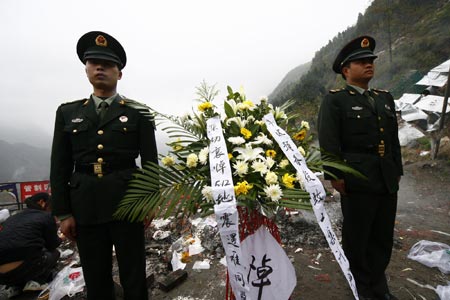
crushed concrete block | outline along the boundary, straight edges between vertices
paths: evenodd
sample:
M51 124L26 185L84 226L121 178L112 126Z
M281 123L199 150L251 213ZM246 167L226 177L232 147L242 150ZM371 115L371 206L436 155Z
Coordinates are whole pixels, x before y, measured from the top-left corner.
M184 270L178 269L178 270L171 272L160 281L159 282L159 288L164 291L167 292L171 290L183 282L187 277L188 273Z

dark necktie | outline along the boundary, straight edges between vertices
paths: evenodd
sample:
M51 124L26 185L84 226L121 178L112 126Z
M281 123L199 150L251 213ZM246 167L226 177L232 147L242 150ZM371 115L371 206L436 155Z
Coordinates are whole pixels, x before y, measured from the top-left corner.
M101 122L103 120L105 116L109 105L108 104L106 101L101 101L101 103L99 105L99 116Z
M371 94L369 90L366 90L363 94L368 100L368 101L372 107L373 108L375 108L375 101L373 97L372 98Z

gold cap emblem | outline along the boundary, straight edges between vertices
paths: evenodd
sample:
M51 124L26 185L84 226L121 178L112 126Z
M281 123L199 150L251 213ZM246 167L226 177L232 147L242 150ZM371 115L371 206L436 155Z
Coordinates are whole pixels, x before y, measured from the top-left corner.
M95 40L96 45L98 46L107 47L107 41L103 35L98 35Z
M366 38L364 38L361 42L361 46L362 48L366 48L369 47L370 43L368 39Z

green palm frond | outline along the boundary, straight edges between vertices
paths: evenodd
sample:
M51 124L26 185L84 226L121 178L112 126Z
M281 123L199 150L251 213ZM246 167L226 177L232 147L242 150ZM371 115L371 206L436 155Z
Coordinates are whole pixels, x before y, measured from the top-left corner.
M313 208L312 207L310 203L310 197L309 193L303 190L297 189L284 189L283 192L283 198L279 200L279 205L283 207L294 209L299 209L310 210Z
M134 174L134 178L129 182L128 189L125 196L120 203L114 216L119 219L127 219L133 222L138 221L143 221L147 215L151 215L155 217L162 217L166 218L172 215L196 213L201 199L201 190L204 184L203 180L199 179L197 172L186 169L182 170L172 167L168 170L154 163L148 162L144 167Z
M313 162L311 162L312 166L317 168L333 177L337 176L326 169L332 168L340 172L345 173L351 174L359 178L366 179L368 178L358 171L353 168L344 161L334 155L326 153L325 151L322 151L320 157L316 158ZM316 152L320 153L317 149Z
M170 124L162 128L162 130L168 133L169 138L177 140L182 139L184 143L189 143L200 140L205 138L206 126L206 122L203 118L196 114L191 115L185 118L169 116L161 114L158 114L164 119L161 119L161 124L170 123Z

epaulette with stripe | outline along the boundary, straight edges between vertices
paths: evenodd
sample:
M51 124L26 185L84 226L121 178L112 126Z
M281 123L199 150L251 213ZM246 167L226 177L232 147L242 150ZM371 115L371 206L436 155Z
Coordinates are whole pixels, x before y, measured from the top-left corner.
M376 88L372 88L372 90L379 92L390 93L388 90L384 90Z
M344 89L346 88L343 88L339 89L333 89L328 91L333 94L339 92L346 90Z
M128 98L124 98L119 101L119 103L122 105L128 105L133 106L133 105L138 107L150 109L150 110L152 109L145 104Z
M66 102L61 104L61 106L64 106L69 104L73 104L81 102L85 102L89 100L90 99L85 98L83 99L82 99Z

